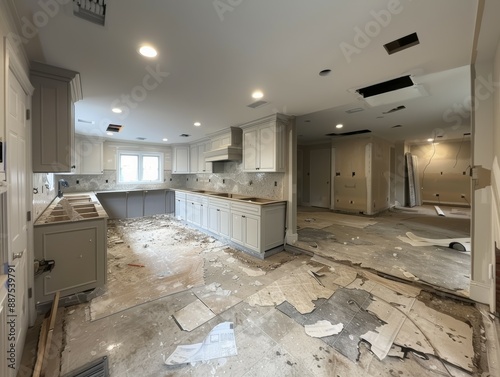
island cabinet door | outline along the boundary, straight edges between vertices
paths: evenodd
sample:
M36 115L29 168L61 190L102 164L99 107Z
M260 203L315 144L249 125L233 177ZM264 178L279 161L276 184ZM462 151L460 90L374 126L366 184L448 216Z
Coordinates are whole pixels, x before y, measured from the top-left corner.
M165 190L153 190L151 191L144 191L144 216L150 216L158 214L166 214L166 195Z

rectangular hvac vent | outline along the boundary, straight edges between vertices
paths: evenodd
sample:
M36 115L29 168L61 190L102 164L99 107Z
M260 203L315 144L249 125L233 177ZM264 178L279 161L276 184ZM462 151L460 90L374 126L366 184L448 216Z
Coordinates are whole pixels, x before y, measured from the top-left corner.
M73 14L78 17L98 25L104 26L105 22L106 8L107 7L106 0L73 0Z
M146 138L144 137L136 137L136 139L142 141L146 140Z
M109 124L106 130L106 131L111 132L120 132L122 130L123 126L121 125L113 124Z
M419 44L419 40L416 32L395 40L384 45L384 47L389 55L393 54Z
M93 121L86 120L82 119L78 119L79 124L80 123L89 124L95 124L95 122Z
M359 130L347 132L341 133L334 133L326 134L326 136L349 136L356 135L360 134L371 133L371 131L367 129L363 129L365 130Z
M254 109L262 106L263 106L268 103L269 102L267 102L263 100L258 100L260 101L257 101L246 106Z
M403 105L400 105L400 106L393 108L385 112L382 113L384 114L388 114L399 111L406 109L407 108Z
M393 91L413 86L414 84L412 80L409 75L394 79L373 85L358 89L356 91L365 98L374 96Z
M345 112L349 114L351 114L363 111L365 110L362 108L354 108L352 109L346 110Z
M191 136L188 134L182 134L178 136L182 137L186 137L186 138Z

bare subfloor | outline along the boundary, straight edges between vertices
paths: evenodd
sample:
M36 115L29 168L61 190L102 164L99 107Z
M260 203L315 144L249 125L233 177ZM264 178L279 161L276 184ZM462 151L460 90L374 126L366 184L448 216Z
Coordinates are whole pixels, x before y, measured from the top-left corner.
M446 376L489 375L486 350L491 347L485 340L481 314L474 306L423 292L417 287L385 279L359 268L321 258L283 252L263 261L252 258L184 225L168 215L109 223L108 285L92 302L60 309L47 368L47 376L61 376L91 361L104 356L108 357L111 376L235 376ZM202 342L212 328L225 320L234 323L237 355L208 361L172 366L165 365L165 361L178 345ZM41 315L35 327L31 328L23 357L23 368L18 377L29 376L33 365ZM318 320L326 320L341 329L338 334L324 333L324 328L319 328L321 339L306 334L306 326L318 324ZM193 327L191 331L182 330L181 325ZM357 238L353 232L348 239Z
M438 217L433 206L424 206L405 210L392 210L373 217L339 214L326 210L310 207L300 207L297 216L299 240L295 246L314 254L360 266L405 280L421 283L465 297L469 297L469 289L471 265L471 252L461 252L447 247L435 246L412 246L399 238L407 238L406 233L411 232L420 237L437 239L470 237L470 209L441 206L447 217Z

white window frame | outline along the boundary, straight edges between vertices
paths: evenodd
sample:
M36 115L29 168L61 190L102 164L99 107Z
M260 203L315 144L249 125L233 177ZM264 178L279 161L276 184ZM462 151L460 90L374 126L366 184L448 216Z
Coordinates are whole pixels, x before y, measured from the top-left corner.
M117 182L120 184L154 184L163 183L164 179L164 154L161 152L139 151L123 150L117 151ZM122 181L120 172L121 170L121 155L129 155L138 156L138 181ZM159 179L152 181L142 179L143 167L143 157L148 157L150 156L157 157L159 161L159 175L158 173Z

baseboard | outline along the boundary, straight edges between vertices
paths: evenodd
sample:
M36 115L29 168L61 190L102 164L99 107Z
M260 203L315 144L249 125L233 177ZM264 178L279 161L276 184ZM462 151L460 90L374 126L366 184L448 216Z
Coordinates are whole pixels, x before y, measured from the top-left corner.
M481 303L488 305L490 305L491 294L490 291L490 284L475 281L471 280L470 287L470 298L475 301Z

